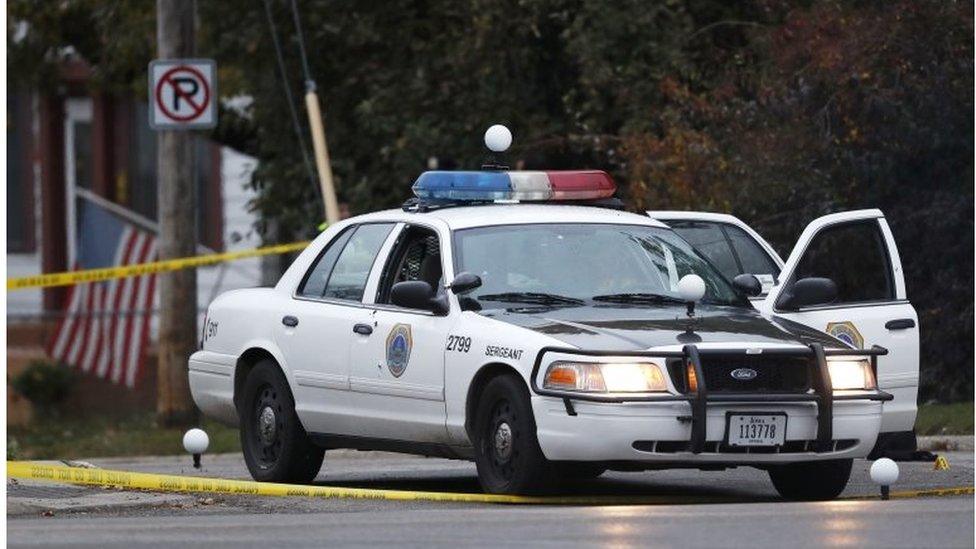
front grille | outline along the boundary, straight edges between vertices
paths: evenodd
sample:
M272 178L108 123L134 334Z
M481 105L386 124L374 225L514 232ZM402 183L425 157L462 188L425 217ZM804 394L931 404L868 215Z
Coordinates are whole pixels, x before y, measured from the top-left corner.
M730 446L718 441L707 442L702 453L739 454L780 454L812 452L816 451L816 440L796 440L794 441L787 441L780 447L758 447ZM632 446L636 450L649 453L668 454L690 452L690 441L635 441ZM833 452L842 451L854 447L859 441L855 439L841 439L832 441L826 452Z
M703 376L707 390L711 393L761 393L768 392L791 393L805 393L813 387L813 374L816 359L812 357L781 355L711 355L705 354L701 356ZM682 359L668 359L668 368L672 381L680 392L687 393L687 383ZM751 379L737 379L732 376L732 372L739 369L747 369L755 372L755 377Z

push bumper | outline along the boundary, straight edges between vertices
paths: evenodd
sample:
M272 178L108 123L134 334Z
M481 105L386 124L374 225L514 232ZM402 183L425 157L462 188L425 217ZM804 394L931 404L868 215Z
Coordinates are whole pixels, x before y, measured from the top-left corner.
M583 395L540 389L535 381L544 355L550 351L598 356L611 353L573 351L549 348L540 351L531 377L532 401L540 446L550 460L755 463L865 457L875 444L881 425L882 402L892 399L890 394L878 390L834 393L827 368L826 355L869 356L875 364L876 357L888 353L885 349L825 351L819 344L813 344L806 350L770 350L792 354L812 354L817 365L812 391L801 393L709 393L701 365L702 354L727 354L746 351L716 349L700 350L693 345L686 345L679 353L663 352L624 353L628 356L650 356L683 359L697 379L697 390L689 394L624 396ZM786 442L782 446L771 448L728 447L725 443L726 417L729 412L785 412L787 416Z

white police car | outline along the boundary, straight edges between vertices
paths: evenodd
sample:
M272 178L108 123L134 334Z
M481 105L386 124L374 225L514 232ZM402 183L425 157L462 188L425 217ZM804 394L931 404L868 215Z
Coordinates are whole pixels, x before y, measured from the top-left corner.
M495 493L539 493L562 478L597 476L604 471L678 467L717 468L746 465L767 469L776 488L785 498L820 499L838 496L847 483L853 459L869 455L882 425L883 403L893 398L876 387L877 362L885 348L856 349L834 337L783 317L766 318L748 301L762 286L751 274L730 280L670 228L654 219L613 209L615 186L607 174L596 171L558 172L424 172L413 186L417 198L399 209L358 216L329 227L296 259L274 288L245 289L222 294L208 309L201 350L190 357L189 374L194 401L207 415L239 424L243 451L251 474L256 480L308 482L319 472L325 448L388 450L475 460L483 489ZM813 276L798 280L791 279L784 306L801 308L834 300L837 288L830 280Z

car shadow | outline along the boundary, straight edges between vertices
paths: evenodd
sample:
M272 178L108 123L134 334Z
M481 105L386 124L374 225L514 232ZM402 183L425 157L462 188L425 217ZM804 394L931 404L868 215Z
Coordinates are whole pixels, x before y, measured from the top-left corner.
M616 476L584 480L563 480L546 494L556 496L618 497L625 496L639 498L657 497L690 500L733 502L766 502L780 500L775 495L751 492L732 486L700 485L685 483L650 481L645 477L633 480ZM315 485L383 490L461 493L484 493L475 476L441 475L427 475L422 478L396 477L376 479L330 478L326 475L316 479Z

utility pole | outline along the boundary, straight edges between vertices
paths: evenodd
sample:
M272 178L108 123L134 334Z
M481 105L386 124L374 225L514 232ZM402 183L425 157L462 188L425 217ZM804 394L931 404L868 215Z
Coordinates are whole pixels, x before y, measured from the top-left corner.
M157 418L163 426L186 426L196 422L197 414L189 389L187 359L196 348L197 326L197 291L196 272L193 268L159 274L160 292L159 358L157 380ZM159 259L163 260L194 255L196 242L196 189L194 183L194 135L188 130L164 130L158 132L157 151L159 238ZM195 0L156 0L158 59L189 58L194 56Z

